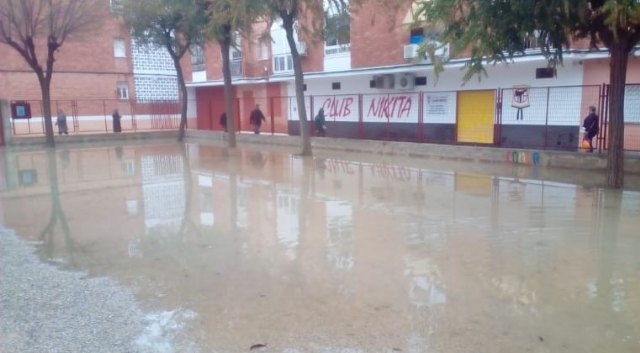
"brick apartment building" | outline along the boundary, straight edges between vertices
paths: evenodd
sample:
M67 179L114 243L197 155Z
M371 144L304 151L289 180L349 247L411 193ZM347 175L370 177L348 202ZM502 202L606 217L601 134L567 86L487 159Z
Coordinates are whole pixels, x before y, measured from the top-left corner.
M121 2L116 0L104 0L104 5L97 20L100 24L99 28L87 33L81 33L69 38L56 54L51 89L53 110L61 109L75 118L81 115L85 128L90 128L90 121L104 120L104 116L110 116L113 109L119 109L124 118L128 118L132 113L148 114L158 106L158 102L174 102L178 100L176 73L169 55L163 49L137 45L117 15ZM37 121L41 115L41 94L37 77L19 54L9 46L0 44L0 99L30 101L32 113Z

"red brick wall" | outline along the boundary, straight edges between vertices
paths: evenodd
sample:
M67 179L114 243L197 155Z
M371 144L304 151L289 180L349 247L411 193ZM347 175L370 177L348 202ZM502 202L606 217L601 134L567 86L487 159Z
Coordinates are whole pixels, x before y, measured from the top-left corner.
M52 98L61 100L82 99L116 99L116 82L121 81L129 81L130 96L134 90L132 76L130 37L119 21L111 16L107 8L108 2L105 2L105 7L102 13L103 19L90 32L80 33L68 39L55 55L54 71L51 88ZM12 99L40 99L41 95L37 79L35 75L25 61L13 49L0 43L0 97ZM113 38L121 38L125 41L127 49L127 58L114 58L113 51ZM44 64L44 53L39 59Z
M394 11L389 9L381 10L381 6L374 3L366 3L358 9L352 19L351 26L351 68L357 68L398 64L404 64L403 49L405 44L409 44L409 29L402 23L410 7L409 3Z

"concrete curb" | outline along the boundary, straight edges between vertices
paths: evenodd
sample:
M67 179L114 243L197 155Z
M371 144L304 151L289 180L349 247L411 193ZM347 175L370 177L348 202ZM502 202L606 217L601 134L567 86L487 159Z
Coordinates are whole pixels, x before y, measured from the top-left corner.
M594 154L582 152L573 152L533 150L476 146L449 145L403 142L396 142L369 140L360 140L333 138L319 138L313 137L312 142L313 148L326 150L378 154L383 155L470 161L475 161L561 168L600 171L605 171L607 163L606 154ZM237 143L263 144L291 147L300 147L300 136L237 134ZM199 142L205 140L221 144L225 143L225 134L220 132L206 131L188 131L186 136ZM625 173L640 174L640 154L628 153L625 157Z
M55 135L55 141L56 145L61 144L87 143L96 142L130 141L154 139L168 139L172 138L177 140L177 131L172 130L170 131L152 131L142 132L120 133L79 134L77 135ZM7 146L14 147L40 146L45 147L46 145L46 140L44 136L27 136L25 137L13 137Z
M436 144L331 138L321 138L313 137L312 148L333 151L341 151L396 156L499 163L598 171L605 171L607 163L606 155L588 153L502 148L478 146L444 145ZM153 131L115 134L109 133L78 135L56 135L56 144L63 144L124 141L125 142L154 139L177 139L177 131ZM295 148L300 146L300 137L296 136L259 134L237 134L237 143L242 144L267 145ZM222 145L226 140L226 134L221 132L194 130L187 130L185 138L194 142L205 143L209 142ZM21 137L13 138L8 146L15 147L32 147L45 146L45 136ZM640 154L628 153L625 157L625 173L640 174Z

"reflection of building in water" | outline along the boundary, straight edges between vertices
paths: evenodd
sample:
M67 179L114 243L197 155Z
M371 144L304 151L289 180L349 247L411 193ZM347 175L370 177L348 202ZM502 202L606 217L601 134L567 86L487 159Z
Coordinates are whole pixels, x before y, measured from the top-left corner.
M325 201L326 209L326 224L328 243L328 252L327 254L329 263L337 269L346 270L351 270L355 263L353 252L354 251L353 224L353 208L350 203L342 201Z
M248 229L249 227L248 193L251 186L248 182L238 182L237 185L237 223L236 225L238 229Z
M300 229L299 218L300 198L292 189L283 187L278 187L276 191L277 193L277 204L276 211L277 225L276 223L278 241L287 249L287 254L290 259L293 260L297 257L296 251L299 244L299 237Z
M213 183L213 175L198 174L198 192L200 211L200 224L207 226L213 226L215 223L215 217L213 209L213 195L212 191Z
M186 205L183 157L179 155L153 155L141 157L141 166L145 227L145 235L174 235L179 231L184 215Z
M438 304L445 304L447 297L445 291L444 285L441 280L442 276L440 271L437 265L433 263L427 258L421 258L407 254L404 258L406 269L405 273L412 278L411 279L409 294L411 302L417 307L432 307Z

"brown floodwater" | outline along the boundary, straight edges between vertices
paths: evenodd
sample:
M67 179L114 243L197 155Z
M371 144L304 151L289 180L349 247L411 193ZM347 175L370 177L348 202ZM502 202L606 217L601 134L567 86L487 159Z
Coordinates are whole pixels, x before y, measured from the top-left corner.
M278 148L242 149L229 153L224 147L193 144L149 143L141 145L60 148L51 154L43 151L6 152L3 157L4 181L0 195L0 221L30 242L37 242L40 258L64 269L85 271L91 277L109 277L134 293L142 307L172 329L172 335L191 342L191 352L296 352L492 352L640 352L640 192L633 190L609 190L600 187L602 174L493 164L411 159L320 151L308 159ZM628 176L629 185L638 185L638 176ZM163 342L163 352L178 351Z

